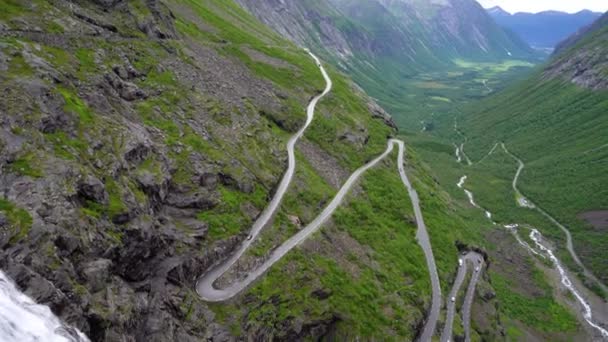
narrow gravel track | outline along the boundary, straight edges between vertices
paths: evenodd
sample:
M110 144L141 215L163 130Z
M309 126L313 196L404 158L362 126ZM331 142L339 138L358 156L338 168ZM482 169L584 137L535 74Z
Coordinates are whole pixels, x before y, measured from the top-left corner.
M590 271L583 265L574 248L573 241L570 231L552 216L551 215L528 199L525 198L518 188L517 184L520 176L525 166L525 165L521 159L511 153L507 148L503 142L501 146L506 153L518 163L518 169L512 182L512 186L517 195L519 205L527 208L535 209L563 231L566 236L566 247L574 261L581 267L585 276L595 282L603 291L608 293L608 287L603 283Z

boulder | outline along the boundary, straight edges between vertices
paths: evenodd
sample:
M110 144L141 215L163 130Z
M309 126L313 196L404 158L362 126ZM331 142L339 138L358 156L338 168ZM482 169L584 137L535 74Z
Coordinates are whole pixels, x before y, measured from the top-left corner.
M112 88L118 93L120 97L127 101L135 101L135 100L147 98L148 96L144 91L140 89L134 84L128 81L124 81L119 77L116 74L110 73L105 75L105 79Z
M180 193L171 193L166 197L165 203L171 206L182 209L196 209L207 210L213 208L219 204L218 196L206 191L201 190L186 194Z
M110 270L112 263L112 261L105 259L99 259L85 264L82 272L92 292L96 292L101 290L105 288L110 275Z
M146 194L148 196L153 207L158 207L158 205L164 201L167 195L168 191L168 179L162 178L162 176L156 175L148 171L144 170L138 172L135 177L135 179L139 186Z
M374 101L370 99L368 103L368 108L372 115L372 117L381 119L387 125L395 129L397 129L397 127L393 120L393 119L390 114L389 114L381 107Z
M252 193L254 190L254 186L252 182L246 179L238 179L238 180L231 175L226 173L219 173L218 176L220 183L228 187L231 187L245 193Z
M59 250L62 254L69 255L76 251L80 246L80 241L75 237L67 235L60 235L54 240L55 245Z
M213 173L204 173L200 178L199 184L204 187L208 189L213 190L217 187L219 181L219 177L217 174Z
M104 204L108 204L108 193L106 192L104 184L97 178L93 176L89 175L82 179L78 182L77 191L79 197L85 200L89 200L97 203Z

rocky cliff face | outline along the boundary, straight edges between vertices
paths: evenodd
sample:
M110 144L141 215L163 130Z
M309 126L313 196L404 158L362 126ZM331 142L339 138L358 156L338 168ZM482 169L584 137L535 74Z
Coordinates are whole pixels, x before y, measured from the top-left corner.
M227 30L226 22L235 23L230 2L219 1L207 7L188 1L161 1L85 0L75 1L11 0L0 3L0 202L0 267L29 295L39 303L48 304L55 314L86 333L93 341L172 341L229 340L232 333L215 321L215 313L193 293L197 277L245 237L248 225L265 205L286 164L285 136L303 123L305 102L320 88L322 80L314 63L294 47L251 20L239 24L248 28ZM361 162L349 159L349 153L358 150L366 155L369 141L382 145L392 130L371 115L385 115L372 108L354 121L343 120L334 133L312 140L311 144L342 148L341 162ZM282 329L297 338L301 334L321 336L332 321L301 322L297 334L287 325ZM353 131L367 143L355 145L339 136ZM362 132L355 123L378 122L378 132ZM252 328L247 332L264 340L273 333ZM354 115L339 108L332 111L338 119ZM264 50L263 45L281 46L275 50ZM257 31L254 39L241 32Z
M526 58L530 56L531 52L530 48L517 37L509 34L495 24L485 11L476 1L462 0L442 0L430 1L408 0L378 0L396 16L403 19L411 26L421 25L434 50L438 55L456 58L509 58L514 56Z
M375 59L393 58L403 64L404 69L424 66L436 66L449 61L453 58L507 58L514 56L526 58L531 56L531 49L518 38L504 31L494 23L479 4L470 0L430 1L398 0L376 0L370 1L334 0L328 2L256 0L238 0L238 2L261 20L285 36L299 43L315 43L318 49L329 52L343 61L347 61L357 54L368 57L373 64Z
M608 79L606 76L608 73L608 13L601 17L591 25L581 30L564 41L557 46L552 62L547 66L544 73L545 77L566 79L582 87L598 90L608 88Z
M319 45L327 46L336 54L342 56L353 56L353 47L350 43L348 38L335 23L335 19L340 15L332 6L323 2L310 3L295 1L285 1L273 0L261 2L242 0L236 0L240 4L266 24L274 29L283 36L288 38L302 46L308 46L312 43ZM316 25L316 30L310 26L311 22ZM364 35L358 38L365 39Z

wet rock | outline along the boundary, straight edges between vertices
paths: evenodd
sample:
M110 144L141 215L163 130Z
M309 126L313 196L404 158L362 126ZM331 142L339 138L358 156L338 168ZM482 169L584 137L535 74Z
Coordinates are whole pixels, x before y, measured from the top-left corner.
M108 193L106 192L104 184L100 180L93 176L88 175L78 183L78 195L80 198L102 204L107 204L108 200Z
M109 278L110 272L110 268L112 264L111 260L104 259L100 259L95 261L85 264L84 268L82 272L92 292L96 292L101 290L106 287L107 282Z
M9 261L8 265L3 266L8 276L13 279L21 290L35 301L39 303L45 303L50 306L54 312L60 312L69 304L64 294L57 290L52 283L24 265Z

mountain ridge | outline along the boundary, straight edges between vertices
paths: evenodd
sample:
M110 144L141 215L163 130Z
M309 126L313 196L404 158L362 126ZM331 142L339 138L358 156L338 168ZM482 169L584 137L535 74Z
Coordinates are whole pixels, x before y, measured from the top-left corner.
M600 17L603 13L593 12L585 9L575 13L570 13L550 10L535 13L521 12L510 14L505 11L502 12L489 9L487 11L499 25L516 33L530 45L539 48L553 48L561 41L567 38L581 28L590 24Z

